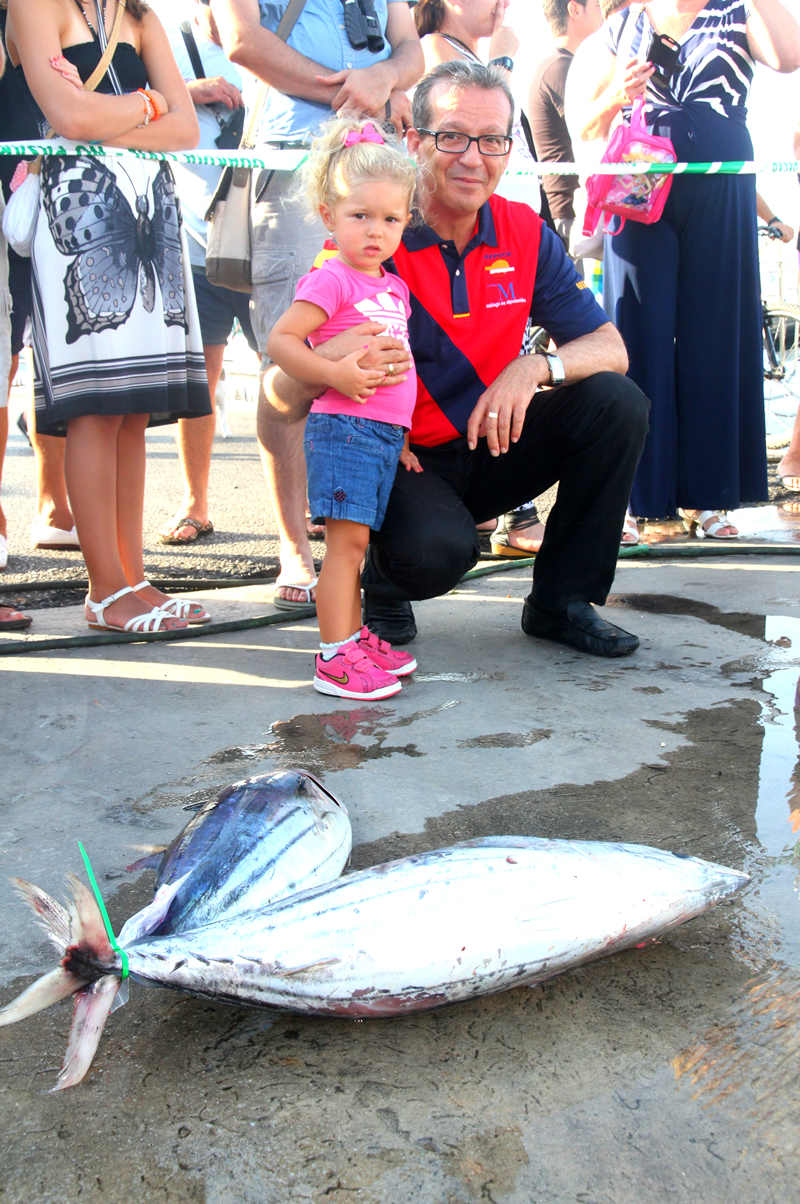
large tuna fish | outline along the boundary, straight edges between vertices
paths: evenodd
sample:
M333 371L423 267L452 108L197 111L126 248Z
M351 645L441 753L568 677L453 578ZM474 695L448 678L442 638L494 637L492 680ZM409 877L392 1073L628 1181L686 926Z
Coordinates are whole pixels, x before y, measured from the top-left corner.
M367 1017L402 1015L537 982L600 956L652 938L701 913L748 882L747 875L705 861L643 846L494 836L392 862L311 889L262 909L181 933L146 938L126 946L132 979L236 1004L263 1005L328 1016ZM80 1081L91 1060L121 975L121 957L110 949L93 896L74 878L66 949L59 968L33 985L0 1013L0 1025L18 1020L77 990L87 999L80 1027L77 1014L58 1088ZM55 944L64 946L64 918L51 918L39 892L31 901L48 924Z
M149 934L179 932L266 906L284 897L339 877L351 853L352 831L346 808L308 772L291 770L268 773L233 784L200 809L166 850L136 863L131 869L156 868L156 893L152 903L128 919L119 937L122 945Z

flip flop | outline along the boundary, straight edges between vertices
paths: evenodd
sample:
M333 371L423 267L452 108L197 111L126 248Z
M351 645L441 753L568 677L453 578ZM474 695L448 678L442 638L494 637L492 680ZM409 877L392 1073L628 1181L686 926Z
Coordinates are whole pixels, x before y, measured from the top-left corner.
M11 607L0 605L0 632L22 630L30 626L32 622L32 618Z
M204 524L193 518L185 516L166 525L159 533L159 539L161 543L169 545L187 544L214 532L214 527L210 521ZM196 534L189 537L180 538L172 534L186 525L195 529Z
M800 492L800 476L794 475L780 476L779 474L778 478L783 488L790 492Z
M277 609L290 611L307 609L316 605L315 600L311 598L311 591L317 586L317 576L311 582L297 583L281 580L280 575L275 582L275 589L281 588L292 589L305 593L306 601L296 601L283 598L273 594L273 604Z

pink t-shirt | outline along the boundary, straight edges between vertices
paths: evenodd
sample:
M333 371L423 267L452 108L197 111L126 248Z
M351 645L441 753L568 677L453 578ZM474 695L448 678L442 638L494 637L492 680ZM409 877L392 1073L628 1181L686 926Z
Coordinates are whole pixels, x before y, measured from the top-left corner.
M397 276L382 269L382 277L374 277L351 268L337 258L330 258L318 269L302 277L298 283L295 298L318 305L329 318L308 337L312 348L366 320L385 324L385 333L401 340L410 353L408 334L408 319L410 315L410 297L407 285ZM406 382L393 386L382 386L364 403L356 402L333 389L329 389L312 404L312 412L349 415L399 425L410 429L417 391L416 373L412 363Z

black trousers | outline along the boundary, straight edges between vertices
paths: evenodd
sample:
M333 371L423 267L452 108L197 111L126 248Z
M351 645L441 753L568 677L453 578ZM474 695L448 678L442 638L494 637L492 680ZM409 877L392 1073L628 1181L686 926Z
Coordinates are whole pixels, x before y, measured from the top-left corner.
M479 539L474 525L518 507L559 482L557 501L548 518L544 541L535 561L531 601L543 609L558 612L577 599L603 605L613 581L625 512L648 427L649 400L629 378L605 371L572 385L537 393L529 405L521 438L503 455L492 457L483 438L471 452L464 436L434 448L413 446L424 471L418 475L399 466L382 528L373 534L362 580L364 591L387 601L411 601L438 596L453 588L479 557Z

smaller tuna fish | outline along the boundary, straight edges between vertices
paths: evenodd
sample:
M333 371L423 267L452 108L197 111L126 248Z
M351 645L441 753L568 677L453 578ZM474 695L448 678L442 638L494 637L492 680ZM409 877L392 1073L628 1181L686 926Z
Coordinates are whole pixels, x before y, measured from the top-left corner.
M204 805L164 851L136 863L129 869L156 868L156 892L152 903L128 919L119 936L122 946L146 936L181 932L248 911L257 910L292 894L337 879L349 861L353 835L346 807L306 771L288 770L261 775L227 786L216 799Z

